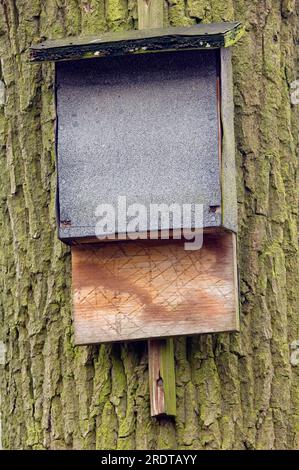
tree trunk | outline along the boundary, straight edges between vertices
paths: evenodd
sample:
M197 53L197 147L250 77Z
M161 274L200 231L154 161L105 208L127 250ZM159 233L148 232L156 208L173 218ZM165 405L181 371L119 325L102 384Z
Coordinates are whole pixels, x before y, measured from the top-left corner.
M2 430L3 447L9 449L71 448L80 449L250 449L299 448L299 368L296 348L299 344L298 219L298 185L296 181L297 164L299 107L290 103L291 84L296 78L296 25L295 0L168 0L165 4L165 25L189 25L198 22L241 20L247 24L247 33L234 49L234 63L239 215L239 263L241 290L241 334L206 335L175 339L177 410L176 420L150 418L147 351L146 342L74 348L72 341L70 250L57 240L55 214L55 188L56 184L54 142L53 64L33 65L26 62L26 50L32 42L70 35L137 28L137 1L130 0L0 0L0 231L0 337L2 350L0 369Z

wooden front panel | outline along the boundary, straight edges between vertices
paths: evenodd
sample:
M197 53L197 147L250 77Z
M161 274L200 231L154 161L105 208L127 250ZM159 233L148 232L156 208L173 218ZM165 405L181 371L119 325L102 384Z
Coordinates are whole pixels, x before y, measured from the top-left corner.
M114 242L97 245L84 245L72 247L73 293L75 333L75 344L82 344L129 340L238 330L238 319L235 235L231 233L204 234L204 244L201 250L185 252L183 240Z

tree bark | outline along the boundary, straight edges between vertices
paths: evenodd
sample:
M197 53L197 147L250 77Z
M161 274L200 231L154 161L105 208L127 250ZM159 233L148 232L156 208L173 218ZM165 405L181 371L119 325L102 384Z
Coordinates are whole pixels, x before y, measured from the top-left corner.
M0 337L2 348L0 371L2 435L3 447L7 449L135 449L293 449L299 447L299 366L297 362L295 341L299 340L298 169L298 106L291 105L290 84L296 79L296 38L298 21L294 0L185 0L168 0L164 5L166 25L189 25L198 22L240 20L246 23L247 33L234 49L235 117L238 176L239 232L239 262L241 293L241 332L237 334L206 335L175 339L177 414L176 420L150 418L147 351L146 342L74 348L72 338L70 250L57 240L55 216L55 190L56 184L54 142L53 64L33 65L26 62L26 51L30 44L44 39L104 31L137 28L137 0L0 0L0 258Z

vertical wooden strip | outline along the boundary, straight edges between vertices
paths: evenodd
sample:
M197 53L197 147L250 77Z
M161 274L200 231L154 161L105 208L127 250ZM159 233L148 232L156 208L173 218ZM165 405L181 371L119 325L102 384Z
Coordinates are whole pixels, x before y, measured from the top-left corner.
M220 96L221 100L220 105L222 126L221 127L221 167L222 219L224 226L232 231L233 252L232 261L234 272L236 329L239 330L239 285L237 261L237 235L233 232L237 232L238 222L237 193L235 151L234 113L233 73L232 64L232 53L231 48L226 49L220 48L220 71L221 75L220 84L221 85Z
M233 250L232 260L234 279L234 289L235 311L235 325L236 331L240 331L240 306L239 287L239 283L238 262L238 249L237 236L235 233L231 233L232 238Z
M222 175L221 180L222 202L222 216L223 226L236 233L238 218L237 199L236 176L235 149L234 118L233 80L231 49L220 48L220 55L221 83L221 112L222 134L222 149L221 153L222 159L221 171Z
M172 338L169 338L163 341L160 341L161 361L161 378L163 383L164 401L164 407L166 415L175 416L176 414L176 386L175 375L174 352L174 344Z
M157 416L161 415L165 413L164 390L162 384L162 379L160 374L161 364L161 357L160 350L161 344L163 340L157 340L153 339L148 341L148 354L149 376L150 398L151 412L151 416Z
M158 416L165 415L176 416L176 401L175 378L174 358L173 339L156 340L148 340L149 372L150 396L151 406L151 416Z
M175 372L174 365L173 339L163 340L148 340L148 347L149 374L150 386L151 416L157 416L165 414L172 415L176 414ZM138 0L138 29L157 28L163 28L163 0Z
M138 29L159 28L163 28L163 0L138 0Z

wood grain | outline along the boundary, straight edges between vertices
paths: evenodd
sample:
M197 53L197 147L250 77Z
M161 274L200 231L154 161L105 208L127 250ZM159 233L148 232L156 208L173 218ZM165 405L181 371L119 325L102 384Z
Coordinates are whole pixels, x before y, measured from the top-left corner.
M169 338L167 339L154 339L148 340L148 351L149 373L150 398L151 408L151 416L159 416L163 415L174 416L176 415L176 389L175 376L174 349L173 340Z
M178 240L138 241L76 246L72 248L73 291L75 334L75 344L82 344L121 341L236 330L238 326L237 315L237 289L235 235L228 232L205 234L203 248L197 251L185 251L183 241Z
M138 6L138 29L162 28L163 26L163 18L164 2L160 0L138 0L137 4Z

